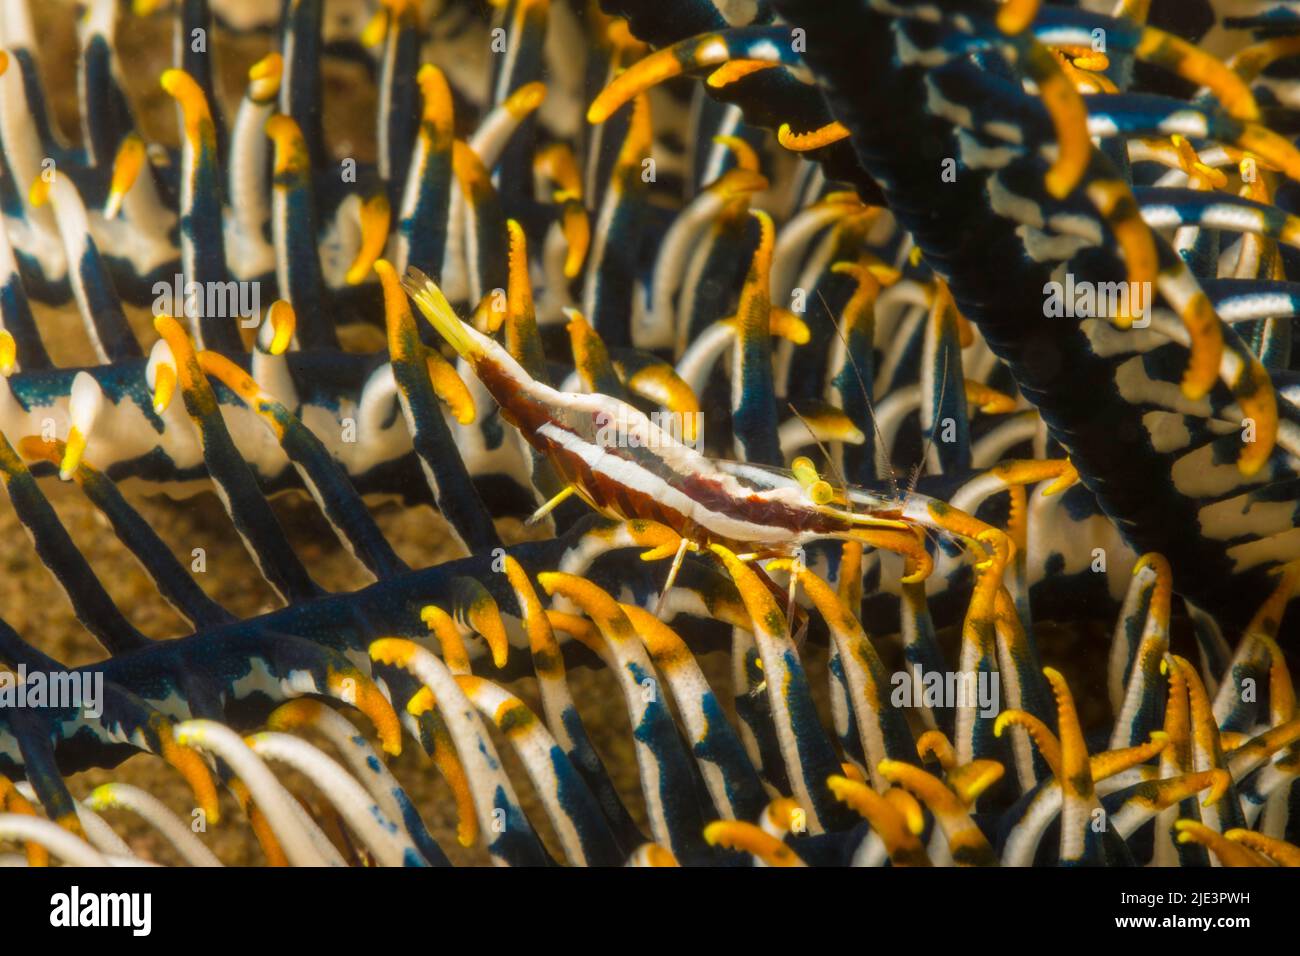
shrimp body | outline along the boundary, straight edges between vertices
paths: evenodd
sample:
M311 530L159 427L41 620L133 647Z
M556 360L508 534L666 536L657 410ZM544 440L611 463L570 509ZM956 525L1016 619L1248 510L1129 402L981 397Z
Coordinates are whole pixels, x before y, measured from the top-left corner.
M952 532L950 524L933 520L937 510L949 506L914 494L901 501L856 488L846 489L827 503L816 503L795 475L780 470L712 458L684 443L637 408L610 396L559 391L532 378L500 343L459 319L434 282L412 270L402 282L422 313L469 364L509 421L545 456L574 491L598 512L619 520L646 519L664 524L701 549L717 543L734 550L784 556L815 540L829 538L856 540L908 554L928 571L921 528Z

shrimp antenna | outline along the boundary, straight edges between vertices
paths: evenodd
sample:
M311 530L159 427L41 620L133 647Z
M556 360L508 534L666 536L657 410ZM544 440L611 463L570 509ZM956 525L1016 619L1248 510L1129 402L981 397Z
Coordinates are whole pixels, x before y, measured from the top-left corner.
M909 478L907 495L914 493L918 482L929 460L930 454L934 447L934 423L931 422L920 459L913 467ZM945 400L950 353L945 349L939 396L938 402L935 408L936 414L940 414Z
M895 501L907 502L915 491L926 456L910 473L906 494L900 494L896 475L886 450L883 436L880 431L869 390L849 347L838 319L830 308L823 293L818 289L818 296L831 319L837 335L844 347L845 355L853 370L866 403L876 441L874 448L877 471L885 474L889 482L891 495ZM852 514L852 504L847 483L822 443L813 435L813 439L827 456L837 477L845 490L846 507ZM930 529L921 526L922 532L928 541L938 544L938 535ZM799 417L812 435L812 430L804 418ZM946 367L942 385L946 387ZM943 397L941 391L940 406Z
M911 468L905 501L914 493L927 464L930 453L934 446L934 430L932 426L928 435L919 461ZM945 349L943 371L940 384L939 400L935 412L942 409L946 393L947 379L951 352ZM939 533L922 526L922 530L928 539L939 545Z
M866 404L875 439L874 448L874 462L878 474L883 472L888 480L891 494L894 499L900 499L897 478L885 447L884 439L879 427L874 407L874 401L853 355L839 321L827 302L823 292L818 288L817 294L830 319L838 337L844 348L845 357L851 366Z

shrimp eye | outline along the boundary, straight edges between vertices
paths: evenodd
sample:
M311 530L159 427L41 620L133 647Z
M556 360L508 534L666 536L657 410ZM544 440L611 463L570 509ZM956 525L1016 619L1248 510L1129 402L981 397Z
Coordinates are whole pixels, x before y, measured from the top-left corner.
M801 456L792 461L791 468L797 481L813 503L819 505L827 505L833 497L833 491L830 485L820 477L812 461L808 457Z
M801 456L794 459L791 465L791 469L801 486L806 487L818 479L818 474L812 461L808 457Z
M806 492L813 503L820 506L829 504L833 497L833 491L829 483L824 480L818 479L806 488Z

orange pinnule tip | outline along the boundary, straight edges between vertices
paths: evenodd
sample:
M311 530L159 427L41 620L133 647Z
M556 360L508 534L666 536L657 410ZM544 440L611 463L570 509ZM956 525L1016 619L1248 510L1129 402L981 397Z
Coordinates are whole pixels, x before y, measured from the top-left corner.
M802 133L794 133L788 123L782 123L778 130L778 141L782 147L793 152L807 152L828 146L848 138L851 132L841 123L836 121L817 129Z
M259 80L281 76L283 69L283 56L278 52L271 52L256 63L249 70L248 76L252 80Z
M345 673L330 671L328 683L331 692L359 710L369 718L374 725L379 736L383 750L390 755L397 756L401 753L401 729L399 720L391 704L369 677L356 670Z
M287 350L292 341L296 328L296 313L291 303L286 300L280 299L273 302L268 312L267 319L271 324L273 334L272 339L267 351L273 355L281 355Z
M319 701L311 698L295 698L277 707L267 719L267 728L272 731L293 731L313 724L325 706Z
M248 71L249 87L248 95L253 99L260 102L268 102L278 94L283 75L283 56L278 52L271 52L252 66Z
M153 401L152 405L155 413L161 415L169 407L174 395L178 383L176 369L171 364L162 363L156 368Z
M1037 15L1042 0L1007 0L999 9L996 18L996 25L1006 35L1013 36L1022 32L1030 26Z
M508 111L515 119L522 119L540 107L546 97L547 91L546 84L539 82L530 82L513 91L503 104Z
M175 742L169 726L159 729L164 759L179 771L190 787L200 809L204 810L209 822L217 823L220 819L219 799L210 768L198 751Z
M17 346L13 335L6 330L0 329L0 375L7 377L12 373L16 365L17 353Z
M381 255L387 242L391 223L391 208L386 195L380 192L369 197L362 205L360 215L362 239L356 255L345 276L345 281L350 285L358 285L370 274L374 263Z
M28 199L31 205L38 208L45 205L49 201L54 183L58 174L55 168L51 167L37 176L29 190Z
M122 200L136 182L147 161L145 144L138 134L132 133L124 137L113 162L109 194L105 202L104 215L106 219L115 218L121 206Z
M56 438L50 442L35 434L21 437L17 444L17 449L21 457L30 461L46 461L57 465L62 460L64 453L64 443Z

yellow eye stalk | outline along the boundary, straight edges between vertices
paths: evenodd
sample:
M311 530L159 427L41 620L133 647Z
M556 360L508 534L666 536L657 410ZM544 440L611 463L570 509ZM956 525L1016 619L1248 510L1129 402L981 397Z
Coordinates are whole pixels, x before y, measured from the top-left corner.
M818 505L827 505L832 501L834 494L830 484L820 477L812 461L806 457L801 456L792 461L792 469L796 478L812 502Z

